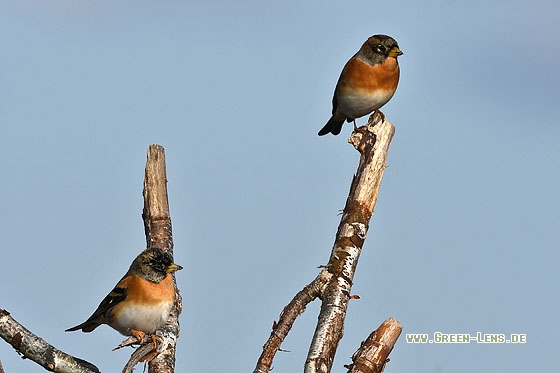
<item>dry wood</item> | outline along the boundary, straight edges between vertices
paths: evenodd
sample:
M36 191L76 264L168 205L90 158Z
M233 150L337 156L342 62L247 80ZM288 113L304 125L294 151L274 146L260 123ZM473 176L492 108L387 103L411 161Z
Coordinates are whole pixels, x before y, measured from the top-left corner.
M402 326L399 321L393 318L389 318L383 322L377 330L371 333L365 341L363 341L360 347L354 354L352 358L353 363L347 366L349 373L382 373L388 361L388 357L402 331Z
M88 362L72 356L57 349L27 329L19 323L5 310L0 310L0 336L14 348L23 357L30 359L40 365L47 370L63 373L99 373L98 368Z
M147 247L157 247L168 252L173 256L173 245L171 223L167 194L167 185L164 148L158 145L150 145L148 151L143 192L144 200L143 218L147 243ZM100 372L93 364L67 354L57 349L25 328L11 317L8 311L0 310L0 336L15 348L23 357L33 360L48 370L58 372L89 373ZM136 363L154 358L148 363L149 373L169 373L174 371L176 341L179 335L179 328L178 317L182 308L182 300L175 282L176 296L176 301L166 325L157 332L160 340L156 345L149 343L135 350L122 372L131 372Z
M344 209L328 264L313 281L297 294L291 302L283 309L278 322L273 324L273 329L269 338L263 347L263 351L257 363L254 373L269 373L273 359L281 344L287 335L297 316L304 312L307 304L317 298L321 299L322 303L317 325L305 364L305 373L327 373L331 370L338 343L342 337L344 321L351 294L352 281L373 212L386 163L390 143L394 134L394 126L387 121L383 115L372 115L368 124L355 130L349 141L361 154L357 172L352 181L349 195Z
M156 247L166 251L173 256L173 242L171 221L168 202L166 168L164 148L159 144L150 145L148 149L143 192L144 202L144 207L142 215L144 223L146 239L148 248ZM180 331L178 317L182 309L182 299L177 288L174 276L176 295L176 302L171 311L167 324L156 333L161 340L155 347L151 344L145 345L133 353L128 363L123 369L123 373L132 372L134 365L138 362L148 360L157 353L156 357L148 363L148 373L169 373L174 372L176 343Z

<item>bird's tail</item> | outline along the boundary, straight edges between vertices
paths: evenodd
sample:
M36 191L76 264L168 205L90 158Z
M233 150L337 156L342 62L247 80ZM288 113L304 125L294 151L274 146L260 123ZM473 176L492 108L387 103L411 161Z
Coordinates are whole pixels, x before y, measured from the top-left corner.
M319 136L322 136L332 132L333 135L337 135L340 133L345 120L345 117L341 120L337 119L335 119L334 114L327 123L318 133Z
M65 332L81 330L84 332L88 333L92 331L100 325L102 324L88 320L87 321L74 327L65 330Z

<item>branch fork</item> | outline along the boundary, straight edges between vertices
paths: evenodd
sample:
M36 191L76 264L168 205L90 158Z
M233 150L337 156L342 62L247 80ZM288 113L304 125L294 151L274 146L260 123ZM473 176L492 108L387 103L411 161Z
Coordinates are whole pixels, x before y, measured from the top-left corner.
M348 198L344 209L328 263L311 283L304 287L281 312L278 322L273 324L273 329L268 340L263 347L263 351L257 363L254 373L266 373L270 371L275 354L299 315L305 311L306 305L319 297L322 302L317 325L304 367L304 373L327 373L331 371L337 347L343 333L344 320L350 299L360 298L351 294L354 274L369 227L386 163L389 146L394 134L394 126L386 120L384 116L373 113L370 117L367 125L356 129L348 141L361 153L357 173L353 178Z

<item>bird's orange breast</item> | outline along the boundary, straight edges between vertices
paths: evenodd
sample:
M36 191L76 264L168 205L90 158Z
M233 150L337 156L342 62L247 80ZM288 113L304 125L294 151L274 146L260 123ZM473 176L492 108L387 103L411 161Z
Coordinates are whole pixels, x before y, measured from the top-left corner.
M163 326L167 320L172 306L175 299L175 289L172 276L168 274L165 279L158 284L155 284L135 276L130 276L122 280L118 285L127 288L127 298L114 306L111 310L108 319L108 324L122 334L126 335L130 335L130 329L151 333Z
M345 66L338 82L335 94L337 106L335 110L348 118L352 119L361 117L381 108L383 105L389 101L395 92L399 81L399 67L396 59L390 57L386 59L384 63L372 65L354 56Z
M397 87L399 79L400 71L396 58L389 57L384 62L373 66L364 61L356 57L350 60L344 68L341 76L339 89L343 92L346 90L357 90L369 92L376 90L395 91Z
M128 288L126 302L143 304L158 303L162 301L167 301L171 300L173 302L175 299L175 289L172 276L167 274L166 278L159 283L153 283L136 276L130 276L123 280L119 285Z

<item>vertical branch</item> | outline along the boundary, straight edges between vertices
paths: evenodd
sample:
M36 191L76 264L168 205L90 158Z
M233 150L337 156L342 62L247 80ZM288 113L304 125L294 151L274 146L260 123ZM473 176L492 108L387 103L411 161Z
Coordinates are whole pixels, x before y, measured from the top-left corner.
M384 119L374 121L381 116L372 115L367 126L360 127L352 135L349 141L361 154L358 170L353 179L350 191L338 230L329 262L325 270L330 274L322 295L322 304L316 328L305 365L305 373L327 373L331 370L338 344L343 334L343 328L355 271L373 212L386 163L390 143L394 134L394 126Z
M305 311L307 304L317 298L323 300L317 325L305 364L305 373L327 373L331 370L338 343L342 337L345 316L351 294L352 283L358 260L369 226L369 222L373 212L386 163L390 143L394 134L394 127L381 116L372 115L367 126L360 127L352 135L349 141L361 154L358 170L352 181L350 191L336 237L333 249L328 264L310 284L303 288L281 312L278 322L274 322L271 334L263 349L253 373L268 373L271 369L274 356L293 325L295 319ZM392 333L393 338L398 338L398 334ZM391 350L385 349L387 356Z
M167 191L167 182L165 156L164 147L153 143L148 149L143 192L144 202L144 206L142 215L144 222L145 232L147 244L146 248L157 247L173 255L173 249L172 230Z
M172 228L168 200L166 169L164 148L159 144L150 145L148 149L143 192L144 202L144 207L142 215L144 223L147 247L157 247L173 255L173 249ZM175 282L176 294L176 302L172 310L167 323L161 330L164 341L167 345L164 351L149 363L149 373L174 372L176 341L180 332L178 317L182 309L182 300Z
M148 151L143 192L144 200L143 218L147 243L147 247L157 247L167 252L173 256L173 245L171 221L168 200L164 148L158 145L150 145ZM12 318L7 311L0 309L0 338L4 339L15 348L17 352L39 364L48 370L59 372L100 372L93 364L83 360L69 355L55 348L28 330ZM174 373L176 341L179 335L179 326L178 317L182 309L182 301L173 274L173 279L175 284L176 300L166 325L158 330L158 335L162 338L161 351L149 364L149 373ZM131 371L136 363L146 354L142 353L136 354L144 346L136 350L124 371ZM2 368L0 363L0 373L2 373ZM148 347L153 349L153 345Z

